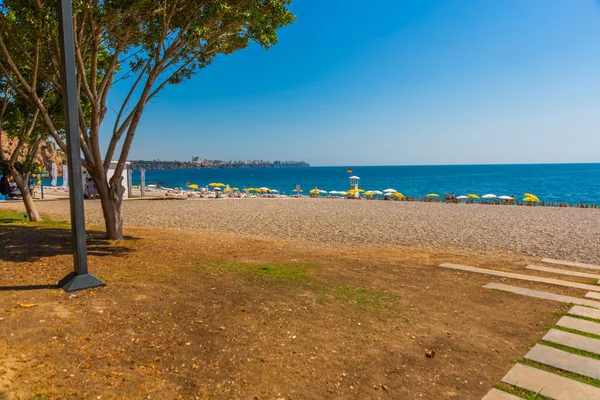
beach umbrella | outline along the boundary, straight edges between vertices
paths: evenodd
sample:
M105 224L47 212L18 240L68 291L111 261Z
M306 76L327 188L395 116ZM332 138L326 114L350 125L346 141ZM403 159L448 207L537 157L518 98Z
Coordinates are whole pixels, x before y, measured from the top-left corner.
M366 191L362 189L357 189L356 191L360 193L364 193Z
M329 194L338 194L338 192L336 191L330 191Z
M294 189L293 192L303 192L303 190L300 190Z
M536 202L538 201L529 197L526 197L522 199L522 201L529 202Z
M461 196L456 197L456 199L462 200L463 199L468 199L468 196L461 195Z
M216 183L212 182L214 183L209 183L208 187L209 186L214 187L222 187L226 186L225 184L221 183Z
M270 191L274 193L279 193L279 191L277 190L271 189Z
M192 184L187 186L189 187L187 188L194 189L198 189L198 184Z
M428 197L439 197L439 194L431 193L426 195Z
M239 188L235 187L230 190L234 191L239 191Z
M539 198L533 194L528 193L524 193L524 196L527 198L533 199L531 200L535 202L540 202Z
M400 198L405 198L405 197L402 193L398 192L394 192L393 194L392 192L392 195L397 197Z
M478 195L474 194L468 194L467 197L473 199L479 199L480 197Z
M309 193L312 195L319 195L320 193L320 191L316 188L314 189L312 189Z
M485 194L487 195L483 195L482 198L487 199L497 198L497 196L493 194Z
M373 194L382 195L383 193L383 192L376 190L377 191L372 191Z
M329 193L325 190L318 190L320 194L321 193L324 194Z
M514 200L514 198L510 196L502 195L504 196L500 196L497 198L504 200Z
M365 194L363 195L369 196L373 196L373 193L371 191L367 191L363 193Z
M392 188L383 190L384 193L391 193L398 192L394 189L390 189Z

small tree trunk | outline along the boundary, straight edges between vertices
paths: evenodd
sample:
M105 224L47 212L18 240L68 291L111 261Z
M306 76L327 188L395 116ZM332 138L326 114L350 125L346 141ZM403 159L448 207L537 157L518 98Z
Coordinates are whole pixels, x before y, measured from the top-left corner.
M41 221L41 218L38 212L28 187L28 182L29 174L22 176L16 170L11 172L16 183L21 193L22 199L24 203L30 221L35 222Z
M123 225L122 210L122 202L125 189L121 184L122 178L117 181L114 178L108 183L104 177L104 173L102 173L100 178L94 176L93 179L99 194L105 222L106 238L110 240L123 240L122 225Z

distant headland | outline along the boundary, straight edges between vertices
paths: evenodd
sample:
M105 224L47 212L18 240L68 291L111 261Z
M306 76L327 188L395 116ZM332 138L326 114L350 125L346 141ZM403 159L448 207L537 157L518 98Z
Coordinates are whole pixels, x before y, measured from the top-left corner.
M192 169L221 169L244 168L283 168L310 167L309 164L303 161L278 161L250 160L227 161L202 159L198 157L192 157L192 161L177 161L147 160L131 160L131 167L134 169L165 170Z

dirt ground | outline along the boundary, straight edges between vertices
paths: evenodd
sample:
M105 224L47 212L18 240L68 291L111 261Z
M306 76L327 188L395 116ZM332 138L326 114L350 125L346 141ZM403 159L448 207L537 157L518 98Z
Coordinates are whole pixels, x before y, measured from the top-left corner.
M519 270L531 260L498 251L489 253L419 248L327 248L282 241L245 238L219 233L198 233L156 228L128 228L125 242L104 242L101 231L91 228L89 235L90 270L107 283L107 287L69 294L54 285L72 269L69 227L60 223L24 224L11 214L1 214L0 229L0 399L179 399L231 398L252 399L480 399L521 358L568 306L481 288L484 284L495 281L524 286L521 282L442 269L436 265L445 262ZM537 284L526 286L581 296L581 292ZM436 351L433 359L425 356L430 350Z

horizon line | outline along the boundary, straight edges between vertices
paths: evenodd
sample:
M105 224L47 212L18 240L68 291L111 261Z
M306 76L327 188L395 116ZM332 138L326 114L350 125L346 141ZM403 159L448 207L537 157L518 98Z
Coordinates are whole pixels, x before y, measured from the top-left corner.
M526 162L504 163L486 163L444 164L386 164L364 165L352 165L348 164L328 165L314 165L309 163L311 167L329 167L350 168L373 167L416 167L439 166L494 166L517 165L591 165L600 164L600 160L593 162Z

